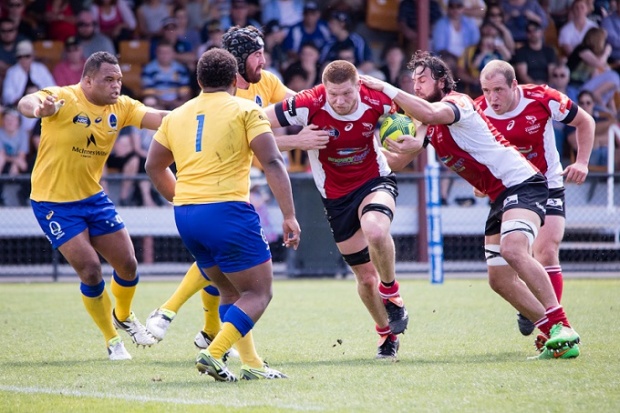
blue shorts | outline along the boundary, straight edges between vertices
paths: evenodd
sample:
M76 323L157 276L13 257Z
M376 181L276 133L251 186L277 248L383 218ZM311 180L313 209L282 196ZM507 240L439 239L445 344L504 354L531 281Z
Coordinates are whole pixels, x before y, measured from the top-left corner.
M175 220L181 238L200 268L209 268L217 264L223 273L239 272L261 264L271 259L271 253L257 213L251 204L243 202L223 202L221 203L175 206Z
M90 236L99 236L109 234L125 228L125 224L116 211L113 203L103 191L88 198L78 201L61 203L55 202L39 202L31 200L33 211L39 224L52 246L56 249L88 228Z

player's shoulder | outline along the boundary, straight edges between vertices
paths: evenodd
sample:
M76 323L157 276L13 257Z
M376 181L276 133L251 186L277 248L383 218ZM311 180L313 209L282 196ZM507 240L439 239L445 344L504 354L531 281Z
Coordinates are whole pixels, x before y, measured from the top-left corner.
M453 91L445 95L440 101L446 103L451 103L457 106L461 110L470 109L474 109L474 102L471 97L465 94L458 92Z
M487 104L486 98L483 96L485 95L481 95L474 99L474 103L480 107L483 111L488 105Z
M393 102L386 94L381 91L374 90L362 85L360 89L360 97L363 103L367 104L372 107L382 107L385 105L389 105Z

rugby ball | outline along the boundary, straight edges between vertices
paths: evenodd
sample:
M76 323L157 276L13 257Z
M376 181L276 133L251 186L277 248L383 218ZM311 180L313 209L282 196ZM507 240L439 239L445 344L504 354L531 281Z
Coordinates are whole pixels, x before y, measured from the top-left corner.
M394 113L385 118L380 126L379 135L381 144L386 148L386 139L396 140L403 135L408 135L415 136L416 130L415 124L413 123L412 119L405 115L397 113Z

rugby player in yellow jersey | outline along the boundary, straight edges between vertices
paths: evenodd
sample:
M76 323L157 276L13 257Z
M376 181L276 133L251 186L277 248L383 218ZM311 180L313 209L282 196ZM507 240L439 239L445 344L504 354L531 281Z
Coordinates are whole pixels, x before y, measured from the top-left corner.
M249 203L250 169L254 153L263 166L266 178L283 215L284 245L297 249L300 231L295 215L290 181L282 158L264 111L254 103L234 96L237 68L236 59L228 52L221 49L211 49L203 54L197 63L197 79L202 91L200 95L172 111L165 119L155 135L146 160L146 170L158 191L169 201L173 202L176 224L183 242L195 258L200 269L219 288L221 295L222 328L207 348L199 353L196 365L200 373L206 373L220 381L237 381L235 375L229 371L223 359L226 352L242 337L247 335L262 315L271 299L273 270L270 249L254 207ZM246 359L241 351L241 379L274 378L286 378L284 374L270 368L259 359ZM168 167L174 162L177 170L176 178Z
M236 96L251 100L263 108L269 105L295 95L296 92L289 89L273 74L263 69L265 65L263 35L258 29L252 26L242 27L236 26L229 29L223 37L223 48L231 53L236 58L238 66ZM170 324L183 304L197 292L201 291L205 320L204 327L195 337L194 344L201 349L207 348L212 339L220 330L220 320L218 291L205 277L194 262L184 277L181 283L171 297L147 318L146 329L159 340L163 339ZM284 136L276 136L277 145L281 151L297 148L307 150L324 148L329 140L329 132L318 129L315 125L308 125L296 135ZM235 346L242 352L246 351L243 346L247 343L247 353L255 353L250 334ZM230 353L236 355L234 348Z
M134 99L120 95L122 74L116 57L106 52L98 52L87 58L80 83L72 86L52 87L27 95L18 102L18 110L28 118L42 117L42 130L39 150L32 175L31 202L35 216L52 246L58 249L79 276L83 302L88 312L103 335L107 345L110 360L132 359L115 329L127 331L134 343L148 347L158 341L146 330L131 310L131 305L138 281L137 266L133 245L123 222L99 183L106 160L121 129L130 125L141 128L156 129L167 112L149 108ZM115 298L114 309L105 287L98 253L113 267L111 290Z

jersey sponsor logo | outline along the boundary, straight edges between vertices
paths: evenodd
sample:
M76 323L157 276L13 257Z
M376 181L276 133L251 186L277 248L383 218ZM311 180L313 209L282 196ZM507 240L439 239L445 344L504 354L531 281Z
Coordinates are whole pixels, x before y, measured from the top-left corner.
M353 124L352 123L348 123L345 127L344 129L347 133L349 131L353 128Z
M540 124L536 124L529 127L525 128L525 131L529 134L533 134L537 133L541 126Z
M367 102L372 105L376 105L374 106L380 105L380 101L376 99L373 99L368 96L363 96L363 100Z
M367 132L362 132L362 136L365 138L375 137L374 136L374 131L369 131Z
M327 160L333 164L338 167L352 165L361 164L366 159L370 152L370 148L368 146L359 150L358 150L350 155L343 158L328 157Z
M520 153L524 154L528 154L528 153L532 152L533 148L533 146L531 145L528 147L517 147L517 149Z
M263 100L260 95L256 95L255 98L255 102L258 106L263 107Z
M366 150L367 146L359 148L350 148L342 149L337 151L337 154L341 156L348 156L352 154L361 152L365 150Z
M108 123L111 128L115 130L117 129L118 124L118 120L116 114L112 113L108 116Z
M92 124L89 118L84 112L80 112L73 118L72 122L77 125L78 124L83 125L84 127L88 127Z
M94 135L91 134L88 138L87 136L86 146L87 148L89 147L91 143L95 146L97 146L96 140L94 136Z
M515 121L513 120L511 120L508 124L506 128L506 130L510 131L511 130L512 130L515 124Z

